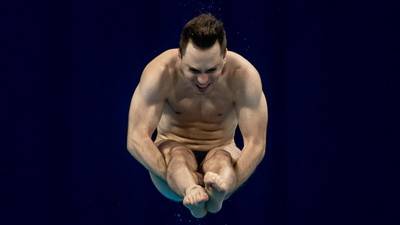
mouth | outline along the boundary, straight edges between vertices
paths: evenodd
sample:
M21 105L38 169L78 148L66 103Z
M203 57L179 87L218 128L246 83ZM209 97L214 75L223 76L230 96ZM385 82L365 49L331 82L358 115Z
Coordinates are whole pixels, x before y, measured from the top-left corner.
M203 92L207 90L207 89L210 85L211 84L203 85L196 84L196 86L199 90Z

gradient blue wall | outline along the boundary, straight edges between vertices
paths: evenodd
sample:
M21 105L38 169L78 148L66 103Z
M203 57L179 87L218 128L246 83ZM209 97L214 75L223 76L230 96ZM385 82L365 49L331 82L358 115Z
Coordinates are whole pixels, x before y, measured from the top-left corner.
M5 70L17 89L7 87L8 107L18 109L6 116L14 121L10 130L17 135L8 145L10 150L2 160L2 165L10 180L3 183L4 224L54 224L58 225L179 224L241 225L328 224L395 224L396 202L396 174L394 170L395 122L388 118L399 114L391 103L396 101L394 93L395 85L389 79L392 72L385 64L391 60L380 56L395 54L397 48L388 43L400 37L394 26L395 10L388 5L363 2L324 3L304 0L238 1L101 1L40 2L12 1L3 9L5 36L4 57L8 63ZM224 21L227 33L228 48L241 54L254 64L261 74L264 90L269 102L268 148L266 157L246 184L226 202L221 212L201 220L193 220L185 208L162 197L153 186L145 169L130 156L125 147L128 112L131 96L146 63L164 50L178 46L179 32L185 22L200 12L211 12Z

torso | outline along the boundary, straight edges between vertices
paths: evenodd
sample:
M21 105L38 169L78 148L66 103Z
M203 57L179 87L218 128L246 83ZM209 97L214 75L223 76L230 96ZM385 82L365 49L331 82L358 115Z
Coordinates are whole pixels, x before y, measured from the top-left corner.
M206 94L199 94L184 80L178 76L178 71L172 59L168 71L174 78L173 86L164 106L162 116L157 128L157 140L173 140L181 143L193 150L202 151L207 151L213 148L229 144L234 143L234 135L238 122L234 105L235 103L231 85L230 79L236 67L234 61L230 59L231 55L228 51L226 62L222 76L215 85L215 87ZM170 57L174 57L174 52L172 52Z

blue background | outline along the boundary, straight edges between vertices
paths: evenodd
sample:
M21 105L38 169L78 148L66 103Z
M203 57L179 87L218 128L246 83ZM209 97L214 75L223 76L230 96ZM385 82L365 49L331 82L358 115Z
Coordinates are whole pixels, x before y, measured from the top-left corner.
M399 30L396 5L390 2L346 1L271 0L267 1L111 1L17 1L5 3L1 9L1 93L6 110L2 116L4 143L1 148L1 172L4 177L1 187L1 224L103 225L134 224L205 224L216 225L257 224L295 225L308 224L399 224L398 187L398 125L398 96ZM201 220L194 220L184 207L161 196L152 184L146 171L126 150L126 134L129 104L142 70L148 61L166 49L177 48L182 25L200 12L212 12L224 22L228 40L228 48L245 56L260 72L269 106L269 118L267 155L247 183L225 203L221 212Z

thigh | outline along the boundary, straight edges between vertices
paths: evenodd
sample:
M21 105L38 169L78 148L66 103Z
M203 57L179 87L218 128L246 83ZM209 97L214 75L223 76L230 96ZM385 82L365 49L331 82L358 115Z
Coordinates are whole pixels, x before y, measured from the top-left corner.
M183 145L177 142L169 140L160 140L155 142L155 144L163 155L166 161L167 166L168 166L172 158L174 157L172 152L189 150L190 152L192 152ZM162 179L154 174L150 172L150 176L153 183L159 192L165 197L173 201L179 202L182 201L182 197L180 196L171 189L166 181ZM192 166L196 166L197 166L197 163L194 165L192 161ZM173 150L175 149L182 149L180 150ZM191 153L186 153L189 154Z

